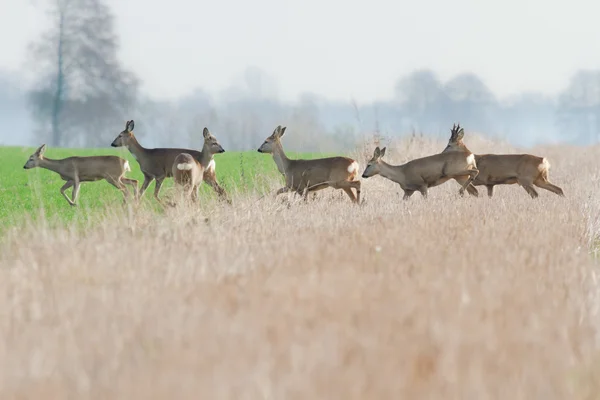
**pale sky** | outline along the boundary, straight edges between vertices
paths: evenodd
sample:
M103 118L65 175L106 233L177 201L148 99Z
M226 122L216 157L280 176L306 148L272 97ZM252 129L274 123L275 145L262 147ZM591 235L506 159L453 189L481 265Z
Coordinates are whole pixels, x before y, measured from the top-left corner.
M467 70L477 73L497 95L502 96L533 90L551 94L564 89L572 72L580 68L600 68L600 4L592 0L488 0L363 0L167 0L109 0L117 19L117 27L121 42L120 56L125 66L135 71L143 81L143 90L153 96L174 98L201 87L214 94L225 89L249 66L259 67L276 79L281 99L293 99L302 92L311 91L331 99L367 101L389 98L399 77L421 67L432 68L443 80ZM25 56L27 43L36 38L45 22L44 15L33 5L43 0L0 0L0 68L26 72Z

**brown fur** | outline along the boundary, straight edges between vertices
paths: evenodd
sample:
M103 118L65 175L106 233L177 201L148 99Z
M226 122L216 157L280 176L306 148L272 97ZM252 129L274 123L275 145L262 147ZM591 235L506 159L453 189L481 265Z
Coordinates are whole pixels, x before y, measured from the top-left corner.
M479 173L470 185L478 186L482 185L486 186L489 198L493 196L493 189L495 185L504 184L520 184L532 198L537 198L538 194L533 185L550 191L560 196L564 196L563 190L549 181L549 172L550 164L545 158L527 154L485 154L481 155L475 155ZM452 133L447 146L442 153L448 153L469 150L463 142L464 130L459 126L452 129ZM466 181L466 177L454 178L461 186Z
M309 160L303 159L294 160L287 158L280 140L287 128L278 126L259 148L257 152L266 153L271 153L279 170L285 177L286 182L285 186L277 191L277 195L290 191L295 192L307 198L309 192L313 192L327 188L341 189L356 203L360 203L361 182L357 179L359 166L355 160L347 157L332 157ZM349 168L354 164L354 169L349 172ZM356 189L356 197L353 192L352 188Z
M46 144L42 144L30 157L24 166L25 169L40 167L53 171L59 174L66 183L61 187L60 191L71 206L76 206L77 199L79 192L81 182L91 182L103 179L120 190L123 194L126 201L129 194L125 185L132 185L134 197L137 197L137 180L124 177L126 171L131 171L125 167L129 163L120 157L114 156L98 156L78 157L76 156L58 160L48 159L43 156L46 148ZM73 186L72 199L70 199L64 191Z
M188 153L198 161L202 163L203 151L178 148L159 148L149 149L141 146L133 133L134 125L134 120L127 121L125 129L116 137L111 146L115 147L126 146L137 160L144 175L144 181L140 190L140 199L152 181L156 179L156 184L154 192L154 196L160 203L159 194L164 179L173 176L172 167L176 157L182 153ZM219 184L216 179L216 173L214 168L204 170L203 181L210 185L220 198L230 203L226 192ZM206 165L213 159L211 155Z
M407 200L415 191L419 191L425 199L428 194L428 188L437 186L451 179L464 175L469 176L458 193L463 195L465 189L478 174L477 165L471 152L455 152L443 154L438 154L413 160L401 165L396 166L388 164L381 159L385 154L386 148L381 149L377 147L362 176L366 178L379 174L399 184L405 193L403 199Z
M175 159L172 168L172 172L175 184L182 187L186 196L191 198L194 202L198 201L198 189L200 184L202 183L204 170L203 166L188 153L180 153ZM189 166L190 169L180 169L181 166Z

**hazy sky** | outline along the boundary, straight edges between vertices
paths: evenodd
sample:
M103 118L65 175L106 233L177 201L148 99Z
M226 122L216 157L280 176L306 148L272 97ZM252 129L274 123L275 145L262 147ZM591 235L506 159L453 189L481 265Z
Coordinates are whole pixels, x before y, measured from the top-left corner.
M141 0L111 0L121 40L121 59L143 79L145 91L155 96L176 97L201 86L214 93L227 88L248 66L258 66L277 80L280 97L292 99L303 91L312 91L333 99L368 101L391 96L397 78L417 68L427 67L435 70L444 79L461 72L472 71L480 75L492 90L502 97L530 89L553 94L567 85L569 76L578 68L600 68L600 4L591 0L451 0L362 0L173 0L163 1ZM43 13L33 5L43 0L0 0L2 11L0 15L0 68L26 71L25 56L27 42L36 38L45 21Z

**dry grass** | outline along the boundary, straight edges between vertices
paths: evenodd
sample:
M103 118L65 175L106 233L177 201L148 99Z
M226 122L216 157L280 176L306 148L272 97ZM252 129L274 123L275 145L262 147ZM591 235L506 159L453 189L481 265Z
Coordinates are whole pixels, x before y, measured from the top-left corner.
M600 391L598 267L592 255L600 228L597 148L544 149L552 164L551 179L565 190L566 199L542 190L535 202L518 186L497 187L495 198L460 198L455 181L431 190L426 202L418 194L403 203L397 186L379 176L362 181L366 204L356 208L342 192L323 191L317 200L306 203L285 197L238 196L231 207L212 203L203 205L201 214L182 208L158 216L142 209L135 212L112 211L83 233L72 228L25 227L12 231L5 240L0 258L0 301L2 305L0 356L3 362L0 384L0 398L204 399L434 399L594 399ZM391 145L386 158L395 163L442 150L445 143L417 139ZM479 154L494 148L474 138L466 143Z

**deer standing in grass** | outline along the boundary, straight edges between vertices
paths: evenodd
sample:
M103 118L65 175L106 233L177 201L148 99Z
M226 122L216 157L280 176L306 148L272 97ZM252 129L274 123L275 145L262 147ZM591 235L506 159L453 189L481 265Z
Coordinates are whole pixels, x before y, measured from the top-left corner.
M550 164L546 158L527 154L484 154L475 156L476 162L480 172L471 184L476 186L485 185L490 199L493 195L493 189L495 185L504 184L512 184L519 183L532 198L537 198L538 194L533 185L550 191L560 196L564 196L563 190L549 181L549 174ZM464 131L459 125L453 127L448 144L441 154L469 151L463 141ZM466 177L460 177L455 179L459 184L464 185Z
M160 204L159 194L162 184L165 178L172 177L173 173L172 167L175 159L180 153L186 153L192 156L195 160L201 161L203 153L196 150L176 148L153 148L151 149L142 147L133 133L134 125L134 120L126 122L125 129L116 137L110 146L117 147L126 146L136 160L137 160L144 175L144 180L139 195L140 199L153 180L156 180L154 196ZM230 203L226 192L218 183L216 179L216 164L211 155L210 161L204 170L203 177L203 181L210 185L220 197Z
M290 159L286 156L280 139L284 134L286 127L278 126L259 148L258 153L271 153L279 172L285 176L285 186L277 191L276 195L291 191L304 196L305 201L309 193L331 187L335 189L342 189L355 203L360 204L361 183L357 179L359 172L359 164L353 159L341 156L315 159ZM356 191L356 195L352 192L353 187Z
M182 186L186 196L191 198L194 202L198 202L198 190L203 180L205 170L214 162L213 155L217 153L222 153L225 151L214 136L209 131L206 127L203 129L204 143L199 160L195 159L190 153L181 153L176 156L172 166L172 174L176 185Z
M126 185L132 185L134 197L137 198L137 180L124 177L125 172L131 171L128 161L116 156L102 156L70 157L62 159L50 159L43 156L46 149L46 145L42 144L30 157L24 166L24 169L29 169L37 167L48 169L59 174L66 183L61 187L60 191L71 206L76 206L80 187L80 183L96 181L103 179L123 192L125 202L129 195ZM72 186L72 199L64 192Z
M469 177L458 192L463 196L465 190L478 173L474 155L469 152L457 152L433 155L412 160L402 165L390 165L381 159L385 154L386 148L381 149L377 147L364 172L362 178L368 178L378 174L399 184L404 192L403 200L408 200L415 191L419 191L425 199L428 194L428 188L440 185L450 179L465 175Z

